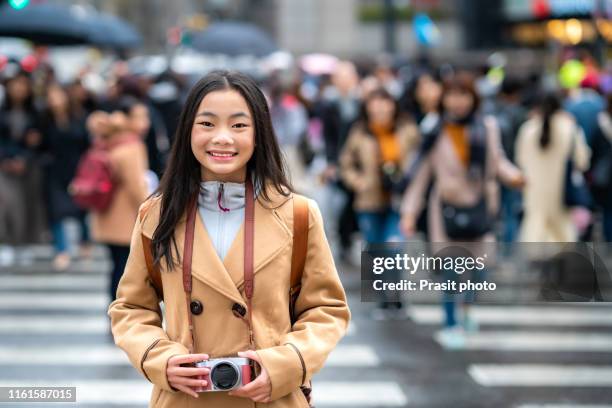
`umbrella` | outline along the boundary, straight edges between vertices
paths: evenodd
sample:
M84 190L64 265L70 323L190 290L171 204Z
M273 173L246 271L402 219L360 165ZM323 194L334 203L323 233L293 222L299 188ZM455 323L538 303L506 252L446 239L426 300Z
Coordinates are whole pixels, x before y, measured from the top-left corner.
M59 5L43 3L45 4L33 4L21 10L17 10L5 5L0 8L0 36L23 38L37 43L51 45L63 45L82 44L87 37L89 28L86 22L87 16L83 9L76 7L67 7Z
M133 26L122 19L111 14L105 13L96 13L88 16L91 21L90 28L90 34L87 39L89 43L103 47L118 49L131 49L140 47L142 44L142 36Z
M33 4L21 10L15 10L7 6L0 7L0 36L6 36L23 38L40 44L53 45L67 45L90 44L105 47L118 49L137 48L142 44L142 37L131 25L119 18L107 13L97 13L95 9L79 6L65 6L45 3L43 4Z
M253 24L241 22L218 22L210 25L210 27L194 36L192 44L195 49L201 52L209 54L222 54L230 56L253 55L259 57L266 56L278 50L278 48L270 37L262 30Z

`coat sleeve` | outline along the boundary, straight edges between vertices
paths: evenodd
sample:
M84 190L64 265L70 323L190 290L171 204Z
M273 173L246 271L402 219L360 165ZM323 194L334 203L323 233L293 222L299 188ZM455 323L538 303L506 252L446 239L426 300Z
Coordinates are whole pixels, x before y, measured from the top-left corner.
M364 180L364 176L358 169L358 164L356 161L357 150L356 139L357 135L353 131L349 137L339 156L340 174L342 179L351 189L356 190L361 182Z
M145 173L148 165L145 146L141 143L131 143L117 148L117 165L121 182L128 193L130 199L136 206L140 206L146 199L148 194Z
M501 143L501 136L499 127L497 121L492 117L486 117L486 125L488 129L489 142L488 145L488 154L492 157L494 165L494 172L498 179L505 185L510 187L514 186L521 177L521 172L507 157Z
M309 199L309 230L307 255L302 278L302 288L295 305L297 319L290 332L281 339L281 345L257 351L263 366L269 374L272 386L271 399L275 400L290 393L309 381L313 375L321 369L329 354L336 346L338 342L345 333L350 319L350 314L345 293L337 273L331 251L325 236L322 217L317 205Z
M109 305L108 314L111 319L111 327L115 342L128 356L132 365L136 368L152 383L164 390L172 392L177 392L168 383L166 373L168 359L174 355L189 354L188 349L180 343L171 341L162 327L162 318L158 297L149 279L142 245L141 224L139 218L134 228L131 241L130 252L124 273L119 283L117 293L117 299Z
M410 215L416 218L421 212L425 203L426 192L433 175L433 168L431 154L429 154L421 158L422 162L418 163L418 167L415 175L409 186L404 194L402 201L401 210L402 214Z

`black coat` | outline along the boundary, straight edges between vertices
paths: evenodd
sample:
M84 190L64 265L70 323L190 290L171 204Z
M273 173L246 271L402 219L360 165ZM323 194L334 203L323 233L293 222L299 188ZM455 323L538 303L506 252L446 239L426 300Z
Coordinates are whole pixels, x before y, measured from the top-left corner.
M80 159L89 146L89 139L82 119L71 120L67 127L61 128L52 120L47 120L41 127L44 139L45 165L45 192L49 221L55 222L67 217L79 216L83 213L75 204L68 192L68 187L74 176Z

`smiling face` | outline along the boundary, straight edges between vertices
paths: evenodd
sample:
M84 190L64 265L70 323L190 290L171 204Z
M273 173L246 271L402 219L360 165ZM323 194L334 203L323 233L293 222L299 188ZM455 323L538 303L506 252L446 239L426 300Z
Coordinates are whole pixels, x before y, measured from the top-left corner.
M242 183L246 180L247 163L253 154L254 150L255 133L252 115L247 102L238 91L228 89L210 92L202 99L196 114L191 133L191 146L193 153L201 167L201 180L206 181L220 181Z

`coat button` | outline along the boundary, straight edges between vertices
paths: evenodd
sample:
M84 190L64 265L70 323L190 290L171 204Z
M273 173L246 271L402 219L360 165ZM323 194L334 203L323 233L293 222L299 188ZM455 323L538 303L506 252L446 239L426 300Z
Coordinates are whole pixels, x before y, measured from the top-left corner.
M190 308L191 312L195 315L199 315L201 314L203 310L203 306L201 302L198 300L193 300L190 304Z
M239 318L241 318L245 316L246 312L246 308L240 304L238 303L234 303L232 307L232 310L235 316Z

